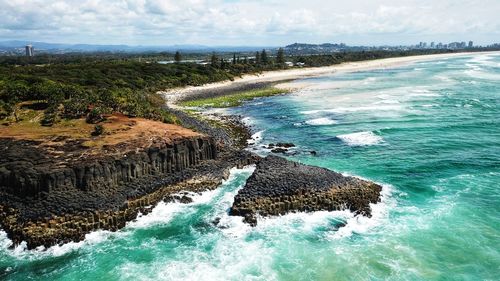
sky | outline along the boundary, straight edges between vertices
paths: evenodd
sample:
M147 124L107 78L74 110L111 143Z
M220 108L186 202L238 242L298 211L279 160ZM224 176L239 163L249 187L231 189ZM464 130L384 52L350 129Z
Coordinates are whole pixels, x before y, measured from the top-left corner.
M477 44L500 43L500 0L339 0L256 0L252 1L234 0L63 0L0 0L0 41L15 40L42 41L56 43L117 44L140 45L177 45L190 44L214 46L282 46L296 42L307 43L342 42L352 45L404 45L415 44L421 41L430 42L473 41Z

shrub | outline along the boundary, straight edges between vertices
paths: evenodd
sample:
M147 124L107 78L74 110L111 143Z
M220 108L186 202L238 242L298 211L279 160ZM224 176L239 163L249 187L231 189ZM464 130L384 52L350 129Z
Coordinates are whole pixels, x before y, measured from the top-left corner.
M44 126L51 126L55 123L56 119L57 116L55 112L46 112L43 119L41 121L41 125Z
M95 125L94 130L91 134L93 136L98 136L103 134L105 130L103 126L99 124L97 125Z
M87 114L86 121L87 123L94 124L98 123L104 120L105 120L104 115L103 109L99 107L95 107Z
M64 117L73 119L76 118L84 117L88 110L88 101L84 99L80 98L72 98L67 100L63 103L64 109Z

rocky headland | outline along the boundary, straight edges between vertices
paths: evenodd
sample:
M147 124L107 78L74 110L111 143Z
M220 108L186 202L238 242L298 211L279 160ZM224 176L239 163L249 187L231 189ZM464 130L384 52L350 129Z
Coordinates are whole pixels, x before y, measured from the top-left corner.
M216 188L229 174L230 168L254 163L254 157L247 152L231 149L222 149L217 146L215 138L180 127L138 118L130 119L123 116L112 116L105 125L108 133L102 137L80 138L71 129L58 136L49 136L39 133L29 136L0 138L0 224L15 245L25 240L29 248L82 240L87 233L96 229L116 230L124 227L126 222L135 219L139 213L148 213L155 204L162 200L170 201L179 198L175 195L181 191L199 192ZM4 128L6 137L11 131Z
M255 226L257 222L257 215L266 216L281 215L291 212L301 211L305 212L342 210L347 209L359 214L371 216L370 204L379 202L382 188L380 185L354 177L345 176L327 169L298 163L275 156L268 156L258 161L255 172L250 176L245 185L238 193L230 210L230 215L245 217L244 221Z
M257 225L257 215L265 216L285 214L289 212L349 209L360 214L371 215L370 204L379 202L381 186L367 181L342 175L326 169L304 165L274 156L262 158L244 150L251 135L238 116L218 116L211 118L191 114L175 109L171 109L183 126L169 124L138 118L131 118L118 114L108 116L102 123L104 134L93 135L94 126L81 120L48 128L25 125L0 126L0 226L16 246L25 240L28 248L33 248L83 240L86 234L99 229L115 231L124 227L126 222L136 219L139 213L146 214L160 201L169 202L175 200L185 203L191 202L184 192L200 192L217 188L228 175L231 168L257 163L257 169L237 195L229 215L241 216L252 225ZM295 146L291 143L278 143L269 147L273 153L283 153Z

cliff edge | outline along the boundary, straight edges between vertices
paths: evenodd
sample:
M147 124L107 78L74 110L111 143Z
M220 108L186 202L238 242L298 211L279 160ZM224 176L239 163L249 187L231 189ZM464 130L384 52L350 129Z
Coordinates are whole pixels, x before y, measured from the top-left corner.
M250 163L252 159L247 152L229 151L219 154L213 138L179 126L138 118L130 118L120 115L112 115L103 124L105 134L91 137L93 126L85 124L83 120L53 128L38 128L25 131L15 127L1 127L0 144L0 225L16 245L25 240L29 248L82 240L86 233L97 229L116 230L123 227L127 221L134 220L139 212L146 213L161 200L169 200L177 193L184 190L198 192L215 188L226 178L231 167Z

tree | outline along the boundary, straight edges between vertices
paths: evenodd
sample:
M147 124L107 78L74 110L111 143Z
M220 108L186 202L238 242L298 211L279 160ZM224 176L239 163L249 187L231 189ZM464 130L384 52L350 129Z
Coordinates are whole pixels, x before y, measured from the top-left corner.
M260 54L259 52L256 52L255 57L255 62L256 64L260 64L261 63L261 59Z
M218 58L215 52L213 53L212 54L210 60L212 68L213 67L217 67L218 62Z
M260 58L262 63L264 64L268 64L268 57L266 52L264 48L261 53L261 58Z
M236 53L233 53L233 65L237 64L236 63Z
M283 48L279 48L277 53L276 62L279 64L284 64L285 62L284 52Z
M175 56L174 54L174 59L176 63L180 63L182 59L182 57L179 51L176 51Z

